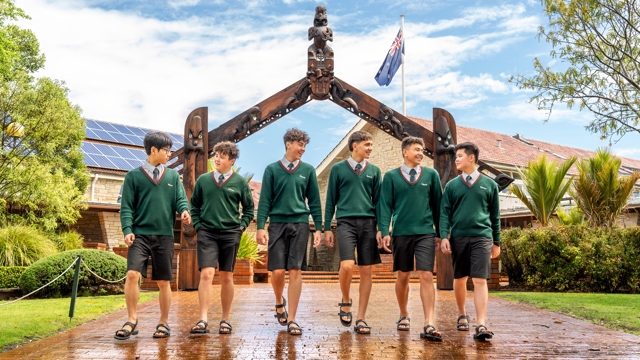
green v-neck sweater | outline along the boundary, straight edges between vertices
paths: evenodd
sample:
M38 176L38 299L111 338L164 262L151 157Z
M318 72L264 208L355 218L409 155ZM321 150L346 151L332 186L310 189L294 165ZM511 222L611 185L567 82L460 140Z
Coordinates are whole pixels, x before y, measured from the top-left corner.
M347 160L336 163L332 166L329 177L327 191L325 207L325 225L324 230L331 230L331 221L335 211L336 219L346 217L376 217L376 206L378 203L382 179L380 169L368 161L366 167L358 174L352 169Z
M315 229L322 230L322 214L320 196L315 167L299 161L297 166L290 173L279 161L269 165L265 168L259 202L257 220L257 229L263 229L268 217L271 223L308 223L310 213L314 221Z
M380 207L380 215L378 219L378 228L384 237L389 235L389 226L391 220L392 236L432 234L438 234L442 192L440 179L438 174L433 168L422 167L421 175L412 184L401 174L401 168L396 168L385 173L382 185Z
M443 193L440 218L440 238L448 238L450 233L452 237L467 236L492 238L494 244L500 245L500 212L499 193L497 185L493 180L486 176L481 174L477 181L472 185L467 184L460 175L447 183Z
M191 215L194 228L198 229L202 225L209 229L216 230L227 230L237 228L241 226L247 228L254 215L254 204L250 187L245 178L237 174L233 173L222 184L218 184L213 177L213 173L209 172L200 176L196 182L191 199ZM242 214L239 210L240 204L242 207Z
M141 167L132 170L127 173L123 184L120 215L122 230L125 236L131 233L139 235L174 236L173 230L175 221L176 212L181 213L189 209L188 201L181 181L178 172L166 167L162 176L156 183Z

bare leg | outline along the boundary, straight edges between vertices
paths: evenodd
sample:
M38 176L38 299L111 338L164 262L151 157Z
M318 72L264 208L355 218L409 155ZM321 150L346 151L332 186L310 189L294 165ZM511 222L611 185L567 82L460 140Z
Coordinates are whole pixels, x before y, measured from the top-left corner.
M359 298L359 304L358 311L356 319L365 319L365 316L371 292L372 286L372 270L370 264L366 266L359 266L360 277Z
M199 305L200 315L200 319L207 321L208 319L208 310L211 300L212 282L215 272L215 268L211 267L205 267L201 269L200 280L198 290Z
M298 306L301 294L302 285L301 270L299 269L290 269L289 272L288 302L289 304L289 314L288 321L295 321ZM291 330L297 333L297 330Z
M272 286L276 300L276 304L283 304L283 294L285 283L285 269L272 270ZM282 313L285 311L285 308L277 308L275 312ZM281 319L281 322L284 323L288 320L285 319Z
M482 278L473 278L474 288L474 304L476 309L476 313L478 324L482 324L485 325L488 301L488 291L487 280Z
M352 260L344 260L346 261L341 261L340 266L339 276L340 286L342 297L341 302L350 302L350 287L352 282L353 268L355 262ZM346 312L350 312L352 307L345 306L341 309ZM345 321L349 321L348 317L343 316L342 319Z
M424 321L425 326L433 323L434 318L435 298L435 291L433 283L433 276L432 272L419 270L418 272L420 280L420 295L423 307L425 323Z
M129 270L127 273L124 292L125 292L125 297L128 315L128 321L135 324L137 320L137 306L139 299L139 285L138 285L141 274L137 271L133 270Z
M409 288L410 272L398 271L398 275L395 287L396 295L400 311L400 317L408 317L409 315L407 306L408 302L409 292ZM410 329L410 324L408 320L405 319L400 322L399 326L403 328Z
M159 302L161 315L160 318L159 323L168 324L168 318L171 302L171 292L170 281L166 280L157 280L157 284L160 290L159 295ZM155 334L161 335L159 332Z
M454 292L459 315L466 315L466 310L465 305L467 290L467 277L463 277L465 278L454 279ZM459 323L467 323L467 319L461 319Z

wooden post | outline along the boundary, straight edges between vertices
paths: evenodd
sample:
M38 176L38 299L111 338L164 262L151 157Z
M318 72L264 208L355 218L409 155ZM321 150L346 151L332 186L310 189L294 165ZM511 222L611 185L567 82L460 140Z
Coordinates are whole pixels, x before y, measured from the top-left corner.
M457 141L457 133L455 121L452 115L445 109L433 108L433 144L432 149L434 149L434 169L438 171L443 188L447 182L455 178L458 174L455 164L455 155L454 148ZM437 272L437 289L442 290L453 290L453 272L452 259L451 254L447 255L440 252L436 253Z
M201 107L192 111L187 118L185 125L184 142L184 153L183 183L187 198L190 200L197 178L208 171L209 146L208 141L208 107ZM191 226L185 226L180 236L180 242L181 248L180 257L180 270L178 273L178 289L185 290L198 289L200 273L198 269L197 258L197 242L195 229Z

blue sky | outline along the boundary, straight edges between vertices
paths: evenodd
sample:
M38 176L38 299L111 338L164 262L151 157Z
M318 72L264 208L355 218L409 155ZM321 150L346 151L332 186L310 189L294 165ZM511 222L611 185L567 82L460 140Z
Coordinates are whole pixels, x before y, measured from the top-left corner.
M312 25L315 6L324 4L328 10L329 26L334 30L335 75L401 112L401 86L400 71L389 87L379 87L373 78L381 64L400 26L400 13L405 15L405 58L407 114L430 119L434 107L444 108L453 114L458 124L493 131L593 150L609 143L583 128L592 118L590 113L558 107L546 124L547 114L527 102L533 93L520 90L507 81L513 74L532 74L534 57L556 70L565 66L549 57L550 45L536 40L537 28L547 22L538 0L505 1L411 0L398 1L212 0L173 0L165 1L119 0L17 0L16 4L33 18L20 24L34 31L47 58L46 68L38 74L66 81L72 101L82 107L84 117L182 133L186 116L196 107L208 106L210 128L215 127L304 76L306 69L307 30ZM328 101L314 101L240 143L240 166L260 180L265 166L283 156L282 135L287 128L298 127L308 132L312 139L302 160L316 166L357 121L351 114ZM639 133L627 135L611 148L621 156L640 158Z

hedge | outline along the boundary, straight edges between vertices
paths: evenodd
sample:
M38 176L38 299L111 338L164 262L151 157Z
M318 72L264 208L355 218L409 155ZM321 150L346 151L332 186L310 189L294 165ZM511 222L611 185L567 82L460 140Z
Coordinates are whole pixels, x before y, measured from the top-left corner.
M5 267L0 265L0 289L9 288L15 288L19 287L19 278L26 268L26 267L15 266Z
M60 274L76 259L77 255L81 254L84 261L91 270L100 276L108 280L117 280L122 278L126 275L127 261L122 257L110 252L91 249L80 249L62 252L37 261L25 270L19 280L20 289L26 294L42 286L55 278ZM55 297L69 295L71 291L74 273L73 268L51 285L38 292L35 296L44 297ZM79 277L79 288L93 287L107 284L87 271L85 267L81 266Z
M510 284L527 286L546 290L600 292L620 292L637 293L640 289L640 227L633 227L622 229L590 228L580 225L558 226L535 229L509 229L502 232L502 253L501 258L504 271L509 277Z

